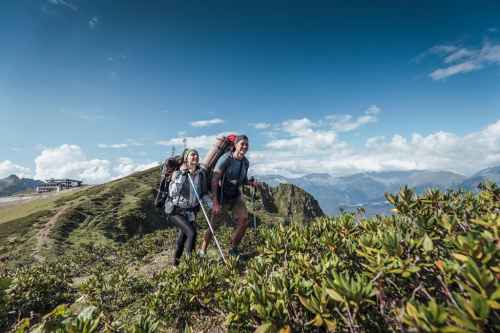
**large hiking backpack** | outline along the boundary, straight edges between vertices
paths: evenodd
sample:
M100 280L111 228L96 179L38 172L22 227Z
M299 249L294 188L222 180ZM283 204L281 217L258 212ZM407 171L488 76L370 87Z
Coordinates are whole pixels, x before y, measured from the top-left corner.
M184 152L182 155L174 156L167 159L164 162L161 169L160 179L160 183L154 202L155 207L160 209L163 207L168 196L168 190L172 175L175 170L178 170L181 165L182 165Z
M200 165L204 170L206 174L207 184L209 190L211 187L210 185L213 173L213 170L216 164L218 159L225 153L232 150L236 141L237 135L233 134L229 134L228 136L221 136L216 138L216 141L203 160Z

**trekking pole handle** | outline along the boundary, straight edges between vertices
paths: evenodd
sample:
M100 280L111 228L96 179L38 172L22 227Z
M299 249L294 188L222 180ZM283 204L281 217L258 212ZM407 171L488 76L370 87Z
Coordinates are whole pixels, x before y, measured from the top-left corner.
M197 191L194 185L194 183L189 172L188 171L187 175L194 191L196 197L200 205L204 215L207 221L207 223L212 234L220 254L225 264L227 264L227 263L221 248L209 219L201 200Z

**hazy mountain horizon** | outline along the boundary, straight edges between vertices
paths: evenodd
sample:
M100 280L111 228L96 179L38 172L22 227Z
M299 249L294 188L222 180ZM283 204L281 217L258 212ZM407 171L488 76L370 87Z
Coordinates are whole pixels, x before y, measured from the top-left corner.
M393 193L399 191L400 187L406 185L417 190L419 194L429 188L437 188L441 190L463 188L469 190L476 190L478 184L486 179L490 179L496 182L500 182L500 166L480 170L468 177L455 172L442 170L423 170L363 172L345 176L333 176L327 173L313 173L294 178L277 175L261 175L256 177L274 186L280 183L291 183L300 187L313 195L318 201L322 209L328 214L336 214L341 209L351 209L362 207L367 210L367 214L388 213L390 208L384 197L385 192Z

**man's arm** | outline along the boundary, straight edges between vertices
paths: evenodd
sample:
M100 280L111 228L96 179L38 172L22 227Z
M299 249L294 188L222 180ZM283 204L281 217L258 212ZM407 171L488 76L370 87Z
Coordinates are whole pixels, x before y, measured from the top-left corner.
M214 204L219 204L217 196L218 192L219 182L221 178L221 173L215 171L212 178L211 183L211 191L213 195L213 200Z
M218 192L219 180L221 179L221 175L219 172L215 171L212 178L211 183L212 195L213 193L212 200L212 213L214 216L219 214L220 210L220 204L218 200Z

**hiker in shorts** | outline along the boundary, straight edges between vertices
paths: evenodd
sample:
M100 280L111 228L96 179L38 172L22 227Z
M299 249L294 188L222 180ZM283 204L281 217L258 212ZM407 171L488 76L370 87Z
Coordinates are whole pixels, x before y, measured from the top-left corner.
M233 150L222 155L218 160L214 168L211 184L212 197L213 203L212 212L214 219L214 228L219 224L222 210L231 210L236 224L231 240L231 248L228 255L238 256L238 246L248 226L248 213L240 189L240 185L246 185L257 186L253 180L249 182L247 174L249 163L245 156L249 147L249 141L247 135L241 135L236 138ZM199 254L204 255L213 235L208 230L205 234L201 249Z
M190 176L197 191L199 196L207 206L211 207L211 200L208 192L206 176L205 172L198 166L199 156L197 151L193 149L186 149L183 155L183 162L179 169L173 172L168 191L168 198L165 203L165 210L170 220L179 230L173 261L173 265L177 267L185 246L187 249L187 254L190 255L195 247L197 234L195 220L196 214L200 207L192 185L188 177Z

